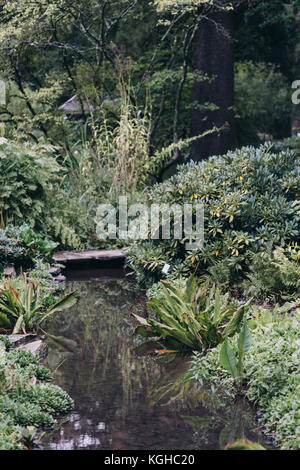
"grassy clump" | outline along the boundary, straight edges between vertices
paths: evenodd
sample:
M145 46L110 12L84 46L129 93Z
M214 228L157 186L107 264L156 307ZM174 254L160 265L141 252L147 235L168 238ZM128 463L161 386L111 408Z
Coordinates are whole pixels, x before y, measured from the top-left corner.
M168 343L177 350L204 351L221 343L227 338L233 336L240 328L244 317L248 309L249 302L241 305L229 301L228 295L222 295L217 287L209 286L208 282L198 284L195 277L191 276L182 287L174 287L172 283L162 282L164 301L154 298L149 301L148 306L156 314L156 319L152 318L145 319L133 313L140 325L135 332L145 337L160 338Z
M57 301L51 289L37 281L31 280L25 273L22 278L14 279L5 279L0 285L0 308L1 312L0 327L3 326L3 321L8 323L8 329L11 329L14 334L26 333L26 331L34 331L35 328L45 321L45 319L56 312L64 310L71 307L76 303L77 299L75 292L69 293L58 299Z

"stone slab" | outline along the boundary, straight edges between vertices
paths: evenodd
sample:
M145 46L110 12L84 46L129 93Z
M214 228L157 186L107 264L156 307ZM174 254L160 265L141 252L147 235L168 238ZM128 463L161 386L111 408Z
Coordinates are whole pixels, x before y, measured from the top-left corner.
M66 276L64 276L60 274L61 275L59 275L55 277L54 276L54 281L57 282L65 282L67 280Z
M62 268L58 267L52 266L54 267L51 267L46 271L53 276L56 276L60 274L61 273L61 269Z
M16 275L16 272L14 267L8 267L4 269L4 276L7 277L11 277Z
M32 342L16 347L18 348L15 349L20 350L24 350L28 351L42 359L46 357L48 348L46 343L41 340L37 340Z
M84 251L57 252L53 256L54 261L60 263L64 263L86 261L90 261L94 260L106 262L111 260L121 260L119 261L125 260L126 256L122 251L118 250L88 250Z
M21 345L23 345L35 339L37 335L33 334L30 333L25 335L23 334L14 334L8 335L8 338L11 342L13 346L13 347L17 347Z

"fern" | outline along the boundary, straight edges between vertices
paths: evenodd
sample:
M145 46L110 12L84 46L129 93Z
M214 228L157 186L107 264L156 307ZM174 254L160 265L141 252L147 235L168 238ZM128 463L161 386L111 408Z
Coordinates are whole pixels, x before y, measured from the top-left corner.
M0 145L0 222L3 229L10 223L16 224L24 221L29 222L32 227L41 224L43 219L43 214L46 210L47 194L52 189L53 185L58 179L58 174L61 169L53 156L53 146L21 144L22 145L2 139Z
M53 220L54 234L56 239L60 241L60 242L63 247L75 249L79 249L83 248L83 243L82 243L80 238L77 234L73 228L65 224L62 220L56 219Z

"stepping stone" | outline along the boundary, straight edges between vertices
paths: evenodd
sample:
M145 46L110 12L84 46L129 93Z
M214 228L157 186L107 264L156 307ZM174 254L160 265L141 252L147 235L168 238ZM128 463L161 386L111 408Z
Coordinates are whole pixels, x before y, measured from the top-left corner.
M51 267L46 271L53 276L56 276L60 274L61 272L61 268L59 267L53 267L55 266Z
M68 279L66 277L62 275L59 275L55 277L54 280L56 282L64 282Z
M8 267L4 269L4 276L7 277L11 277L16 275L16 272L14 267Z
M94 260L101 261L105 262L115 260L121 260L119 261L125 260L126 256L124 253L119 250L85 250L87 251L82 251L58 252L53 255L53 259L57 262L61 263L65 263L83 261L89 261Z
M8 338L11 342L13 347L17 347L18 346L23 345L35 339L37 335L33 334L30 333L25 335L23 334L12 334L7 336Z
M36 355L41 359L45 358L47 354L48 348L47 344L43 341L41 340L38 340L31 342L17 347L16 349L19 350L25 350L30 352L35 355Z

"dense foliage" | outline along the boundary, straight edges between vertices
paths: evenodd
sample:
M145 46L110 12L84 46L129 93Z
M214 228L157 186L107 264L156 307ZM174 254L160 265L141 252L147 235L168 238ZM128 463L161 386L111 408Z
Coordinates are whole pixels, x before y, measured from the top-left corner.
M43 258L45 261L50 260L54 250L58 245L58 244L37 233L27 224L22 224L19 228L9 224L5 229L0 229L0 266L4 267L11 266L27 268L28 267L33 267L34 261L38 258Z
M29 278L28 280L25 274L22 280L18 279L13 281L9 279L4 281L2 287L0 283L0 326L8 326L14 334L26 333L26 331L32 331L42 324L49 316L62 311L71 307L76 303L77 298L74 292L65 295L57 300L53 296L52 292L45 293L42 284Z
M201 203L204 207L204 247L196 251L185 250L186 239L128 241L128 265L142 283L153 285L149 291L151 312L148 319L135 316L141 324L136 332L169 344L181 352L202 351L195 359L194 376L230 386L248 387L247 396L264 410L264 419L276 434L283 448L299 448L297 419L298 378L297 353L299 322L295 310L299 305L300 281L300 137L289 135L299 131L299 106L291 104L291 83L299 76L300 1L214 0L77 0L19 0L8 2L0 1L0 329L17 333L35 330L50 314L74 305L75 294L61 295L60 289L49 282L47 271L54 250L123 246L123 240L104 241L96 235L97 207L102 203L118 204L120 195L126 195L130 201L163 204ZM0 449L19 449L33 442L35 431L31 426L51 426L56 414L72 409L72 400L50 381L50 374L27 352L11 351L7 337L0 337ZM295 302L281 308L273 305L272 310L254 307L246 323L249 296L268 302ZM4 268L13 266L19 271L36 268L27 274L9 280L2 278ZM249 445L239 441L236 447ZM234 381L223 369L232 373Z
M56 415L70 411L73 407L73 402L66 392L65 392L57 386L50 383L51 377L48 370L38 365L38 361L37 357L26 351L18 351L6 352L2 341L0 341L0 446L1 450L18 450L24 448L30 435L34 441L35 429L30 427L50 426L54 424ZM30 445L35 444L31 440Z
M0 146L0 180L2 176L0 195L0 225L1 229L0 264L6 264L10 262L20 265L23 263L28 264L36 257L40 255L47 259L59 242L62 247L81 248L84 240L86 244L94 231L95 225L92 221L95 202L93 197L97 198L97 188L101 187L101 180L95 188L95 182L99 172L95 175L92 186L89 177L95 168L90 166L92 158L87 158L81 164L76 161L76 168L72 170L58 161L57 151L54 147L29 143L20 143L2 139ZM86 173L86 178L82 182L82 176ZM20 227L14 229L12 225ZM83 158L87 156L84 152Z
M260 140L269 140L282 137L282 122L289 121L292 110L292 106L288 81L279 69L273 64L246 62L239 62L235 64L235 104L237 132L239 144L259 144Z
M33 226L37 225L41 226L44 217L47 210L47 204L54 184L57 180L60 168L53 156L53 148L41 145L40 146L27 144L19 145L13 142L5 140L1 142L0 149L0 218L1 226L4 227L10 223L17 223L25 219Z
M248 306L248 304L237 306L229 302L228 295L222 296L218 288L210 288L207 282L199 286L196 279L192 276L186 282L183 288L174 287L171 283L162 282L162 295L164 300L153 298L148 302L148 306L156 315L157 320L150 318L146 320L134 315L141 324L137 329L137 333L149 337L157 337L178 350L200 350L205 351L216 346L227 338L233 336L239 329Z
M136 242L130 249L130 265L141 279L162 277L161 270L165 263L171 264L170 273L185 273L189 271L199 274L209 273L217 283L232 284L245 276L254 253L264 254L272 245L273 249L280 246L286 255L294 247L296 255L299 236L299 206L300 184L299 159L290 151L275 153L265 145L258 148L247 147L198 163L192 162L180 167L176 174L163 183L155 186L148 191L148 201L154 203L181 204L185 203L200 202L204 205L205 217L204 225L205 237L203 250L186 251L184 245L186 240L157 240L142 243ZM297 289L292 275L290 282L292 289ZM297 270L295 265L295 278Z

